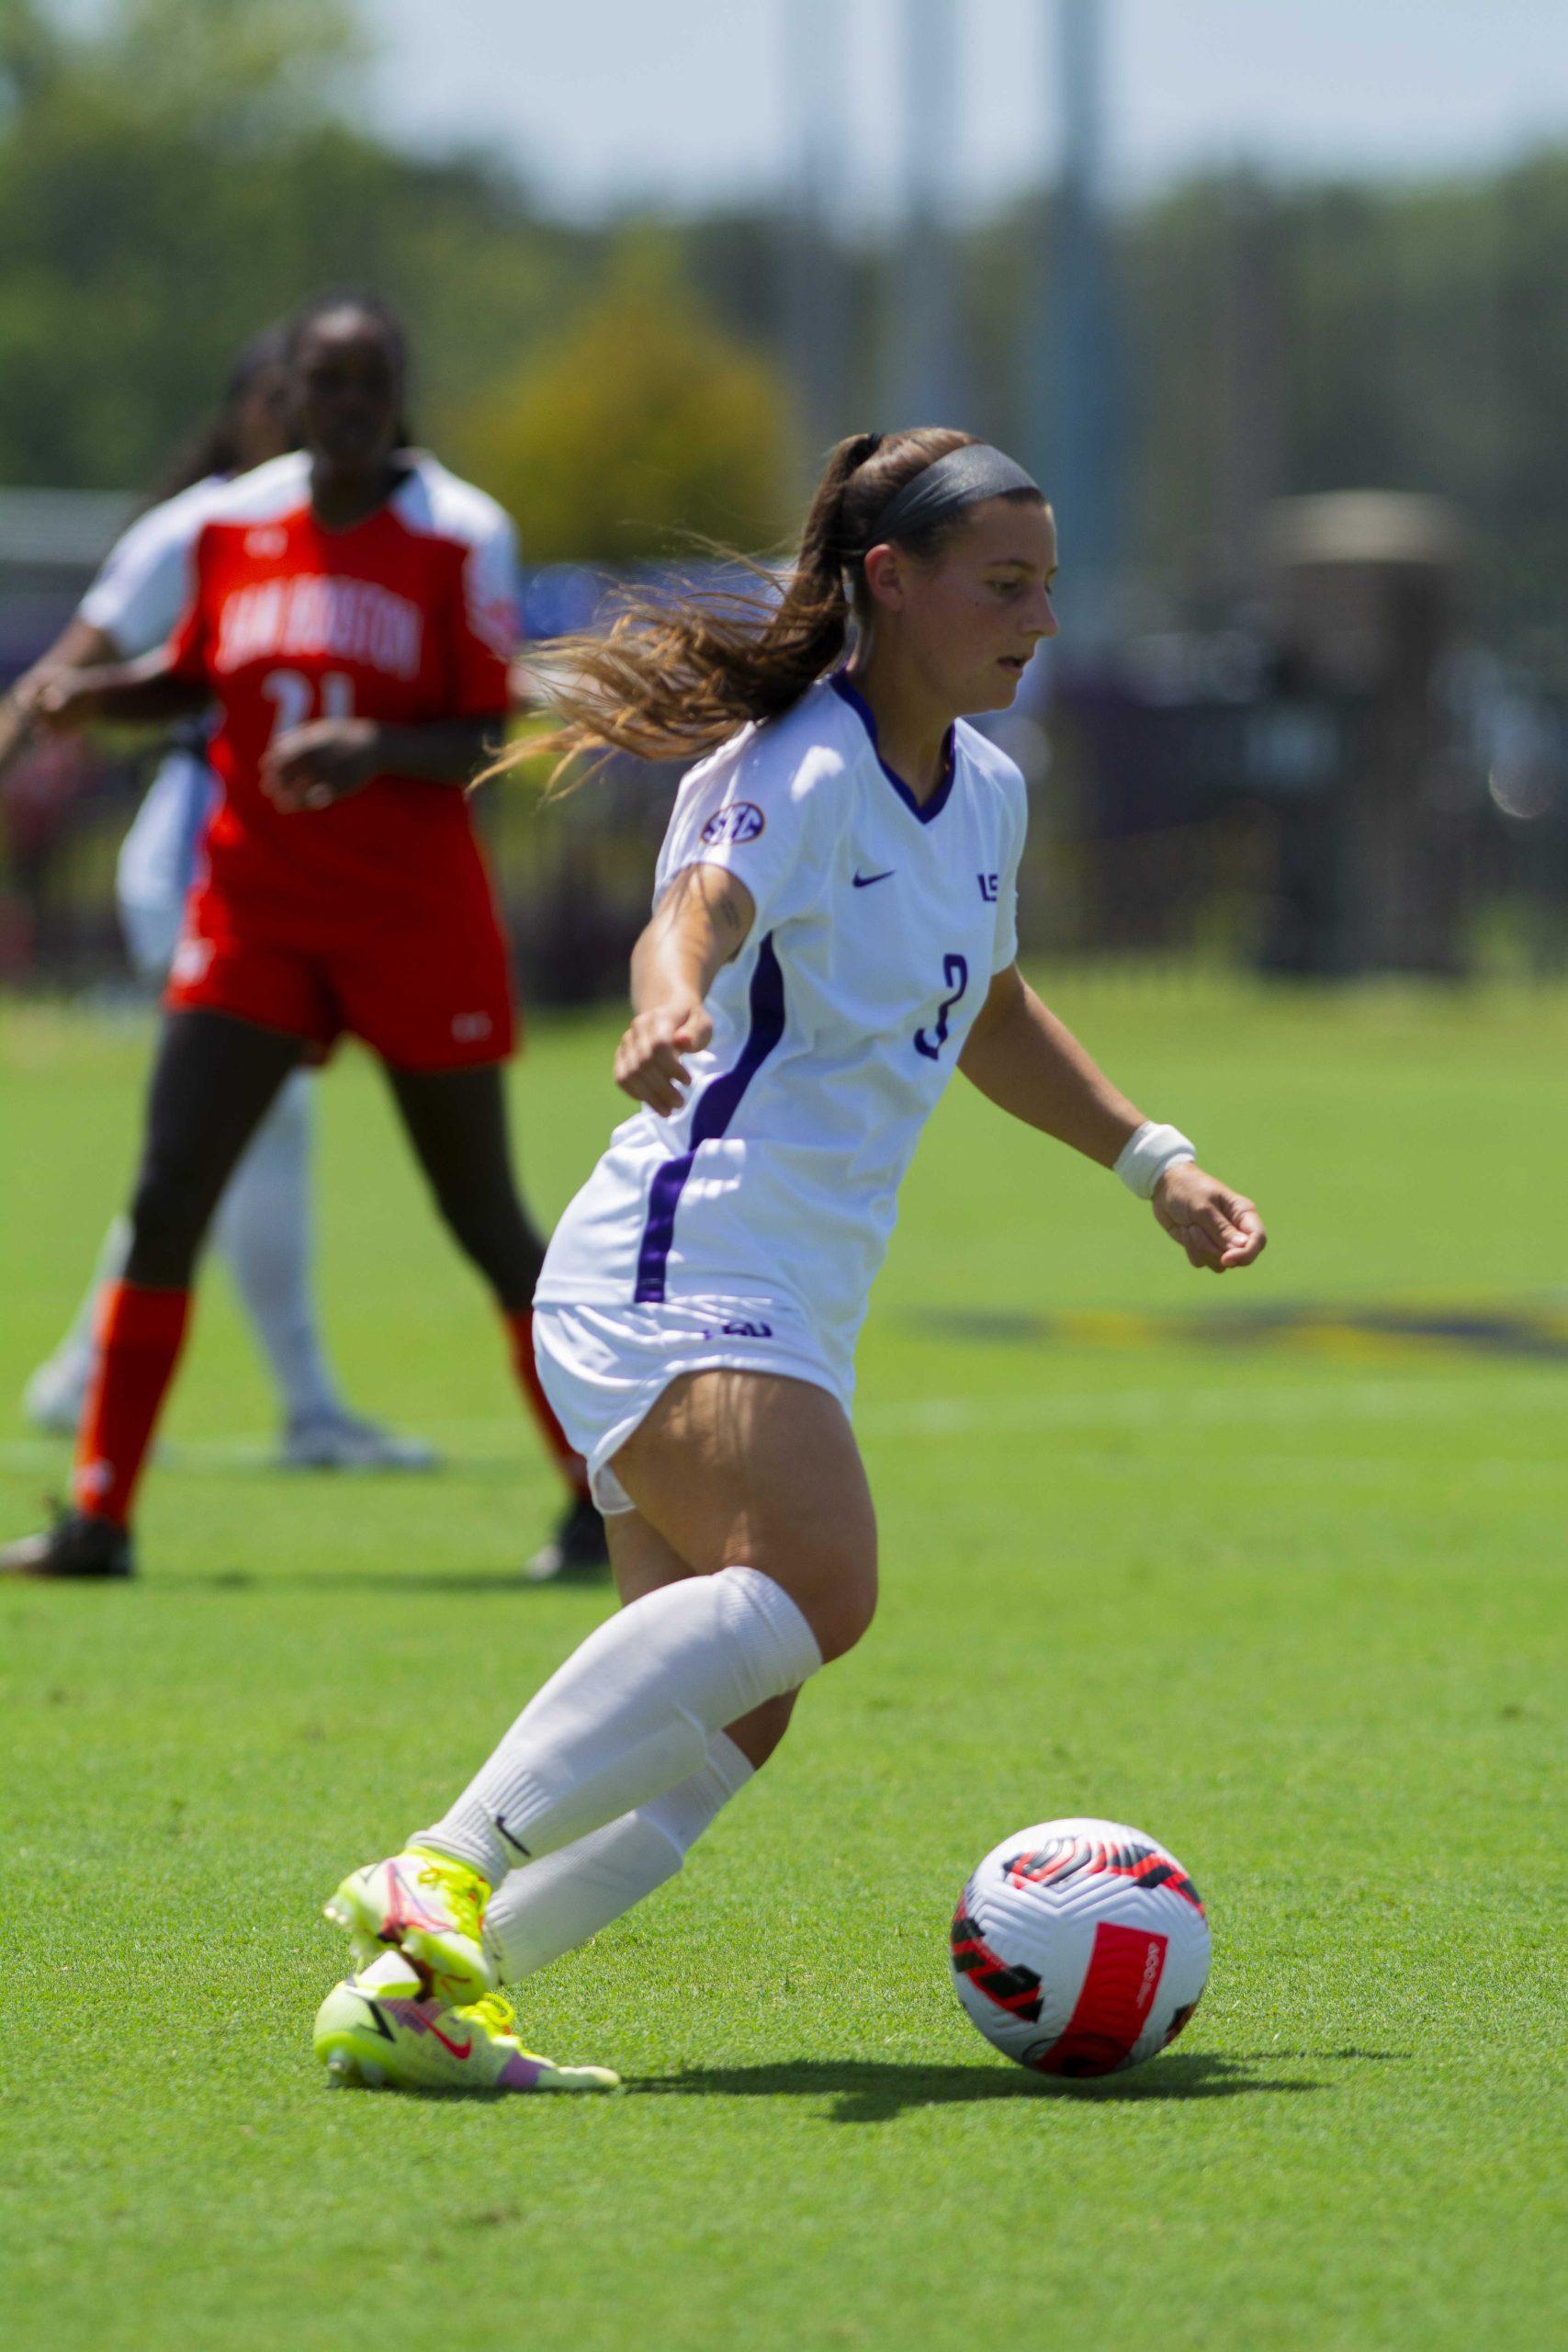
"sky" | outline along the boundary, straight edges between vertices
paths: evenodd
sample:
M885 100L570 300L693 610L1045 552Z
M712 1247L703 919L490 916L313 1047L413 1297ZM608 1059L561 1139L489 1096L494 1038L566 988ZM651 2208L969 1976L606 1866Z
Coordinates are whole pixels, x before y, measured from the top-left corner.
M807 88L818 146L840 157L829 204L850 224L886 220L897 211L900 184L898 24L949 21L953 32L933 75L936 169L955 209L979 211L1048 172L1055 152L1055 9L1096 0L359 0L381 54L370 88L378 124L422 145L461 143L499 151L521 167L550 209L584 218L638 200L682 209L779 192L797 180ZM1137 193L1200 164L1253 159L1285 172L1326 168L1402 175L1483 165L1522 146L1568 137L1568 6L1556 0L1100 0L1107 29L1110 170L1120 189Z

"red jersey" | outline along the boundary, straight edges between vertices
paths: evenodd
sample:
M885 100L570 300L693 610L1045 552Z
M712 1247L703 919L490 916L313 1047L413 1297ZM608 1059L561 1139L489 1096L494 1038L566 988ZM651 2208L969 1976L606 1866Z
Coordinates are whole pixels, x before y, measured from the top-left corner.
M207 685L220 708L210 760L223 789L206 834L206 866L192 904L246 934L300 947L367 932L419 935L488 888L460 786L386 774L329 808L282 813L260 787L261 758L275 734L319 718L361 716L395 725L493 717L498 736L508 699L507 663L517 640L515 542L509 520L492 501L420 453L385 504L348 530L324 528L310 505L310 458L294 452L238 479L219 493L190 549L187 605L169 648L175 672Z

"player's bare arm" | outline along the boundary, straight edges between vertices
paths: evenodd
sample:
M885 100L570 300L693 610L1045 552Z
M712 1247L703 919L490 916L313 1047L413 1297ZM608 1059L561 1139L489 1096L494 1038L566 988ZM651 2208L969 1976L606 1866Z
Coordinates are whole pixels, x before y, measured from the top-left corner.
M202 712L211 700L205 685L174 671L164 648L136 662L58 670L41 686L33 704L34 723L50 732L75 733L96 724L153 725Z
M735 876L711 864L687 866L671 883L634 949L630 972L634 1018L616 1048L615 1080L627 1094L666 1117L679 1111L691 1077L682 1055L704 1049L714 1032L704 1001L716 973L739 953L751 927L755 907L750 891Z
M313 720L280 733L263 757L260 780L271 801L285 812L321 808L357 791L378 775L391 775L465 787L492 753L499 722L489 718L464 718L400 726L360 717Z
M14 684L0 703L0 775L33 732L39 703L45 688L64 672L110 664L119 658L120 650L110 635L75 615L53 644Z
M959 1060L965 1076L998 1108L1111 1168L1145 1122L1144 1114L1112 1083L1011 965L994 978ZM1185 1159L1164 1170L1150 1201L1156 1220L1198 1268L1221 1272L1251 1264L1266 1247L1266 1232L1254 1203Z

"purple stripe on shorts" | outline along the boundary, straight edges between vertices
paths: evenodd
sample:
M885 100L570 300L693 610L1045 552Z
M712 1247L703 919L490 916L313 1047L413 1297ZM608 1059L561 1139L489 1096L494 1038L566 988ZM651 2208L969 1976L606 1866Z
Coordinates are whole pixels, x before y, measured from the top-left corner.
M754 1075L782 1039L786 1021L783 976L770 933L761 943L750 992L750 1026L745 1045L734 1066L710 1084L697 1103L690 1132L690 1149L662 1165L653 1178L639 1252L634 1303L664 1303L666 1276L677 1207L702 1143L720 1137L727 1130Z

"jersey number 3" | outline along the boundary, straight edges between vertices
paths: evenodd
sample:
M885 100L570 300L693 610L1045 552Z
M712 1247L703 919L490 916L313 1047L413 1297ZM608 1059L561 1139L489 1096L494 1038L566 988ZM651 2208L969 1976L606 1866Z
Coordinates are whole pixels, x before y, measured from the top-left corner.
M949 1035L949 1015L964 995L967 986L969 969L963 955L950 954L943 960L944 981L950 992L940 1005L934 1027L929 1031L923 1027L915 1032L914 1043L917 1050L930 1059L938 1060Z

